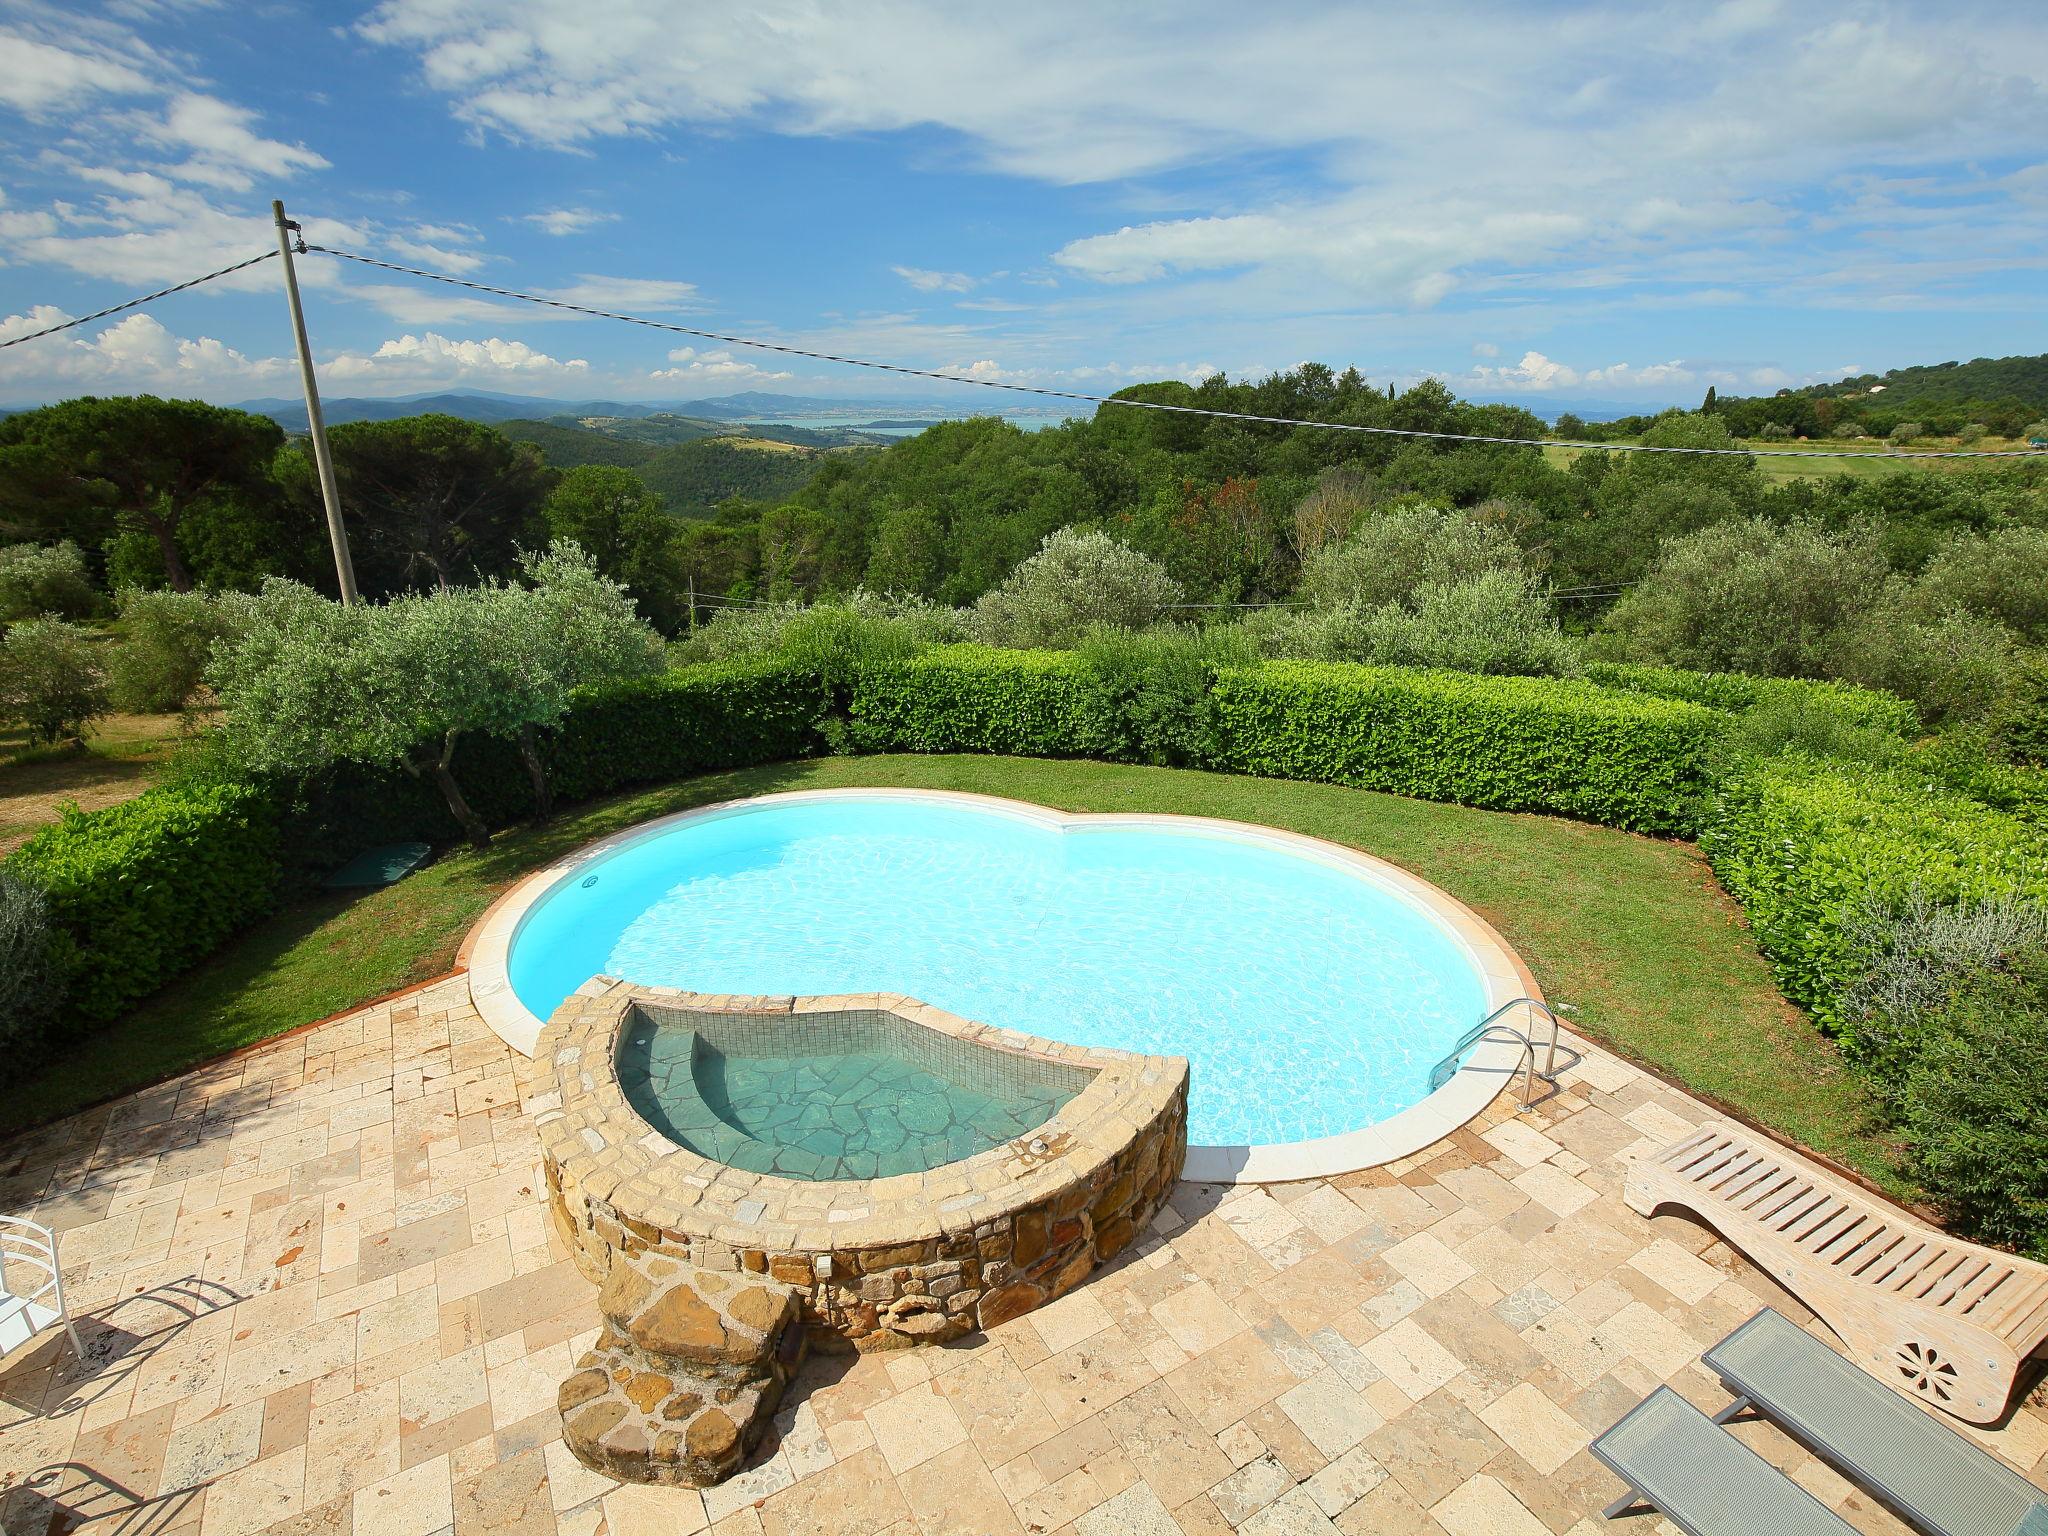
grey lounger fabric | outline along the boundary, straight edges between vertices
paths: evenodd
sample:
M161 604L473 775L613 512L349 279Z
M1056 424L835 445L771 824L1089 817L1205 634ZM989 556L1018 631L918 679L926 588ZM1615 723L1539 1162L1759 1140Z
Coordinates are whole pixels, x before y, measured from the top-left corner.
M1660 1387L1590 1445L1591 1453L1620 1477L1639 1501L1650 1504L1690 1536L1854 1536L1851 1527L1668 1387ZM1631 1501L1626 1498L1607 1510L1610 1519Z
M2048 1531L2048 1494L1770 1308L1764 1308L1702 1357L1739 1398L1724 1415L1749 1403L1896 1510L1919 1529L1937 1536L2017 1536L2030 1513L2040 1509L2035 1528Z

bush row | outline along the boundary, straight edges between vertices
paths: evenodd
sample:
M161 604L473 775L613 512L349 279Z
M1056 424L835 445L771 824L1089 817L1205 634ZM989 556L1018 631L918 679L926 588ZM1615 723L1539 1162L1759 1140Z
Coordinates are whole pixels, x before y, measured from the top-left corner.
M1829 680L1760 677L1737 673L1702 672L1662 666L1596 661L1585 664L1585 677L1607 688L1689 702L1736 714L1775 705L1833 718L1841 725L1903 737L1917 734L1921 722L1911 702L1885 691Z
M1158 654L1103 655L949 646L872 662L829 684L813 664L784 657L713 662L586 694L542 745L559 799L568 802L706 771L808 756L830 745L862 751L975 752L1177 763L1266 776L1331 782L1488 808L1561 814L1647 832L1703 835L1724 881L1743 903L1789 994L1832 1023L1844 975L1839 922L1848 902L1922 882L1955 895L2042 887L2039 832L1955 793L1931 793L1903 773L1783 758L1739 764L1714 802L1715 747L1733 707L1758 707L1759 681L1640 668L1600 669L1612 685L1297 661L1248 663L1161 641ZM344 767L308 780L246 784L170 783L114 811L69 815L16 855L12 868L48 893L58 960L77 1020L101 1020L206 954L262 912L285 877L308 877L377 842L447 840L452 828L435 792L403 776ZM462 742L453 766L473 807L494 827L531 814L531 785L511 743L475 737ZM1859 720L1904 724L1885 696L1837 686L1789 684Z
M1774 967L1781 989L1832 1030L1854 1029L1841 1006L1845 988L1857 979L1858 962L1844 924L1852 913L1902 903L1915 888L1937 902L1974 902L2012 895L2048 902L2048 838L2041 830L1964 796L1905 773L1787 755L1751 765L1723 785L1699 839L1722 883L1744 907L1759 947Z
M68 809L57 824L43 828L9 858L9 867L44 892L51 931L51 961L67 1001L69 1024L104 1021L214 949L268 909L280 872L275 807L261 791L247 785L160 785L125 803L88 814Z
M1301 662L1274 662L1222 672L1215 692L1223 767L1261 776L1325 781L1501 810L1547 811L1639 831L1690 832L1710 786L1706 759L1722 724L1715 712L1692 704L1620 694L1577 682Z
M542 755L559 801L566 803L698 773L805 756L817 751L824 692L814 672L789 660L769 658L720 661L678 668L660 676L593 689L579 696L560 726L542 733ZM433 787L399 772L342 766L323 774L266 786L279 809L284 855L294 869L310 873L331 868L367 846L396 841L446 842L453 829L445 805ZM511 741L472 736L461 741L452 767L466 797L486 824L496 829L533 814L532 782Z
M368 846L397 840L446 841L453 829L437 793L403 775L345 767L299 782L167 782L122 805L90 813L68 812L10 857L8 868L45 892L53 961L67 1001L56 1035L105 1020L205 956L269 909L284 874L314 875ZM562 798L588 798L641 783L807 755L816 749L823 694L813 674L783 661L739 661L692 667L581 697L543 748ZM511 744L488 738L463 741L454 766L472 803L492 826L502 826L532 812L531 784Z
M1269 777L1325 781L1495 809L1547 811L1644 831L1690 831L1709 789L1706 757L1722 721L1708 708L1565 682L1314 662L1275 662L1219 668L1207 677L1208 726L1159 730L1160 704L1071 653L952 646L869 669L853 685L848 705L852 745L862 751L985 752L1152 761L1169 754L1195 765Z

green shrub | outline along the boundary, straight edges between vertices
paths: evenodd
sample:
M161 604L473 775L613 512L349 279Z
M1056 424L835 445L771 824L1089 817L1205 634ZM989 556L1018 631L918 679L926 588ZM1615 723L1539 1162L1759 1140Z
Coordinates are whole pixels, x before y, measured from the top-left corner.
M1243 634L1233 629L1202 630L1191 626L1167 626L1144 632L1099 630L1081 645L1078 655L1108 696L1122 727L1118 755L1142 762L1174 766L1206 766L1217 758L1219 745L1212 692L1216 673L1221 667L1249 665L1257 658Z
M1913 770L1992 807L2048 831L2048 769L2005 761L1993 753L1989 740L1980 732L1954 731L1916 745L1907 759Z
M1953 536L1936 550L1911 588L1914 608L1928 618L1959 609L2002 622L2029 645L2048 645L2048 528L2019 525L1996 529L1984 535L1964 533Z
M1903 903L1916 888L1937 902L1986 901L2006 896L2048 897L2048 838L2018 820L1907 773L1790 756L1757 762L1725 783L1699 839L1722 883L1743 906L1760 948L1772 964L1783 991L1831 1029L1854 1032L1842 998L1859 976L1858 953L1848 924L1869 903L1881 908Z
M1008 647L1074 646L1098 626L1141 630L1159 621L1184 593L1163 565L1094 529L1061 528L1047 537L1038 552L1018 566L1000 586L982 595L967 618L969 634L983 643Z
M1885 599L1843 627L1826 643L1824 665L1829 674L1911 699L1928 725L1936 727L1961 724L1996 725L2010 714L2023 683L2021 658L2012 631L1996 619L1956 609L1929 619L1915 618L1900 582L1894 582Z
M106 684L95 642L86 631L57 619L37 619L14 624L0 641L0 720L16 720L25 724L31 743L51 744L81 735L91 722L108 711Z
M1495 570L1453 583L1424 583L1404 602L1389 602L1361 616L1362 659L1374 664L1448 669L1482 674L1574 676L1580 669L1577 644L1561 633L1549 599L1534 579L1518 571Z
M1504 530L1461 511L1447 511L1427 504L1409 503L1366 514L1341 543L1330 544L1308 557L1302 571L1300 594L1317 608L1357 607L1372 610L1392 601L1407 604L1424 588L1455 586L1491 572L1519 573L1523 566L1522 551Z
M1716 776L1723 777L1739 769L1744 759L1793 753L1882 766L1895 766L1905 761L1910 747L1897 734L1852 723L1821 700L1795 696L1773 696L1734 717L1722 739L1725 754Z
M1877 542L1860 532L1836 533L1813 523L1778 524L1754 518L1723 521L1663 542L1650 569L1608 612L1599 637L1613 659L1780 677L1837 675L1824 663L1830 638L1846 623L1879 607L1889 569Z
M1692 671L1679 668L1607 661L1587 661L1584 676L1608 688L1687 701L1739 714L1768 704L1794 708L1810 715L1831 714L1846 728L1877 731L1900 738L1917 733L1920 718L1910 702L1886 691L1836 681L1802 678L1766 678L1741 673Z
M660 676L588 690L578 696L561 725L543 734L550 775L564 799L588 799L636 784L663 781L691 774L803 757L817 752L826 694L815 671L794 661L760 657L677 668Z
M113 651L109 674L109 694L115 706L124 710L163 713L182 709L199 687L213 644L234 629L230 606L199 592L149 591L131 588L121 593L121 641Z
M92 615L100 601L91 581L80 546L68 540L53 545L21 544L0 546L0 624L46 616L78 620Z
M1706 758L1720 724L1713 712L1684 703L1619 694L1582 683L1299 662L1271 662L1221 673L1216 690L1224 767L1265 776L1333 782L1494 809L1548 811L1644 831L1683 832L1693 824L1708 783Z
M682 663L775 656L811 667L830 683L842 682L873 662L899 659L931 645L955 643L965 639L965 625L959 612L915 597L883 596L858 588L841 599L809 605L794 603L720 609L706 624L672 647L673 658Z
M1953 1224L1970 1235L2017 1249L2030 1257L2048 1260L2048 952L2038 948L2015 957L2006 967L1976 971L1962 986L1944 1013L1944 1028L1931 1038L1906 1079L1901 1105L1914 1168Z
M1851 1026L1844 1034L1853 1059L1887 1101L1895 1103L1915 1063L1930 1041L1948 1030L1946 1014L1955 996L1982 973L2004 966L2015 953L2048 945L2048 908L2013 897L1967 902L1940 902L1916 883L1900 897L1853 902L1842 923L1852 978L1840 1005Z
M966 645L941 648L865 673L854 683L848 707L853 743L863 751L980 752L1055 757L1122 757L1131 749L1112 687L1074 653Z
M577 801L693 774L815 755L827 696L816 675L783 659L760 657L680 667L652 677L579 691L561 725L539 730L540 753L559 799ZM439 794L401 772L342 764L322 773L269 781L267 791L280 808L283 856L292 869L308 875L322 873L368 846L400 840L445 841L452 830ZM464 789L471 806L487 825L497 829L534 813L533 785L513 743L481 736L464 747Z
M47 901L38 887L0 866L0 1057L16 1068L33 1059L42 1049L47 1028L63 996L53 959Z
M89 813L68 809L58 823L42 829L10 857L11 868L43 891L54 932L52 954L69 998L68 1017L102 1022L224 942L268 908L278 879L277 831L267 797L249 786L157 787L126 803Z

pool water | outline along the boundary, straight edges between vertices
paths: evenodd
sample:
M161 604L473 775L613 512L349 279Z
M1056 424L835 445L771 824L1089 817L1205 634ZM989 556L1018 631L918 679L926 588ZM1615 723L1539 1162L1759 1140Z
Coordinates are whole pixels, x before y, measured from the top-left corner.
M620 1077L627 1099L648 1122L689 1150L748 1171L811 1180L870 1178L922 1172L1031 1135L1084 1087L1088 1074L939 1037L884 1013L832 1015L826 1024L751 1021L742 1017L677 1014L665 1020L636 1019L621 1044ZM806 1049L807 1037L821 1033L835 1037L819 1050Z
M657 830L575 870L527 912L512 940L508 977L521 1004L541 1019L594 973L706 993L815 995L877 991L905 994L960 1015L1079 1045L1186 1056L1191 1062L1189 1137L1196 1144L1272 1144L1342 1133L1381 1121L1427 1096L1430 1070L1484 1011L1485 981L1472 954L1435 915L1367 874L1270 843L1205 828L1056 822L937 798L768 799Z

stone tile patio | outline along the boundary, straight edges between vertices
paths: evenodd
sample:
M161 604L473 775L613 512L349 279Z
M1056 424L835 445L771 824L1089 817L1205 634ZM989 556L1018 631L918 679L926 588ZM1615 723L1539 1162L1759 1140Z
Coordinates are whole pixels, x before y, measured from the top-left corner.
M0 1373L0 1519L7 1533L83 1530L132 1536L430 1536L434 1533L789 1536L820 1531L885 1536L1329 1536L1535 1536L1608 1530L1597 1511L1618 1491L1585 1442L1660 1381L1718 1407L1698 1352L1766 1301L1805 1321L1809 1315L1704 1230L1678 1217L1641 1221L1618 1198L1626 1162L1702 1119L1701 1105L1597 1052L1535 1116L1494 1112L1418 1157L1363 1175L1244 1191L1187 1184L1127 1258L1051 1307L945 1349L813 1361L751 1470L710 1494L619 1487L582 1469L560 1446L553 1392L597 1327L593 1294L546 1232L534 1132L517 1099L511 1054L476 1018L458 978L269 1045L0 1149L0 1207L57 1225L92 1357L81 1369L50 1335ZM1737 1432L1866 1533L1904 1528L1776 1431L1752 1424ZM1980 1441L2041 1480L2048 1412L2032 1401ZM1613 1529L1669 1531L1647 1516Z

